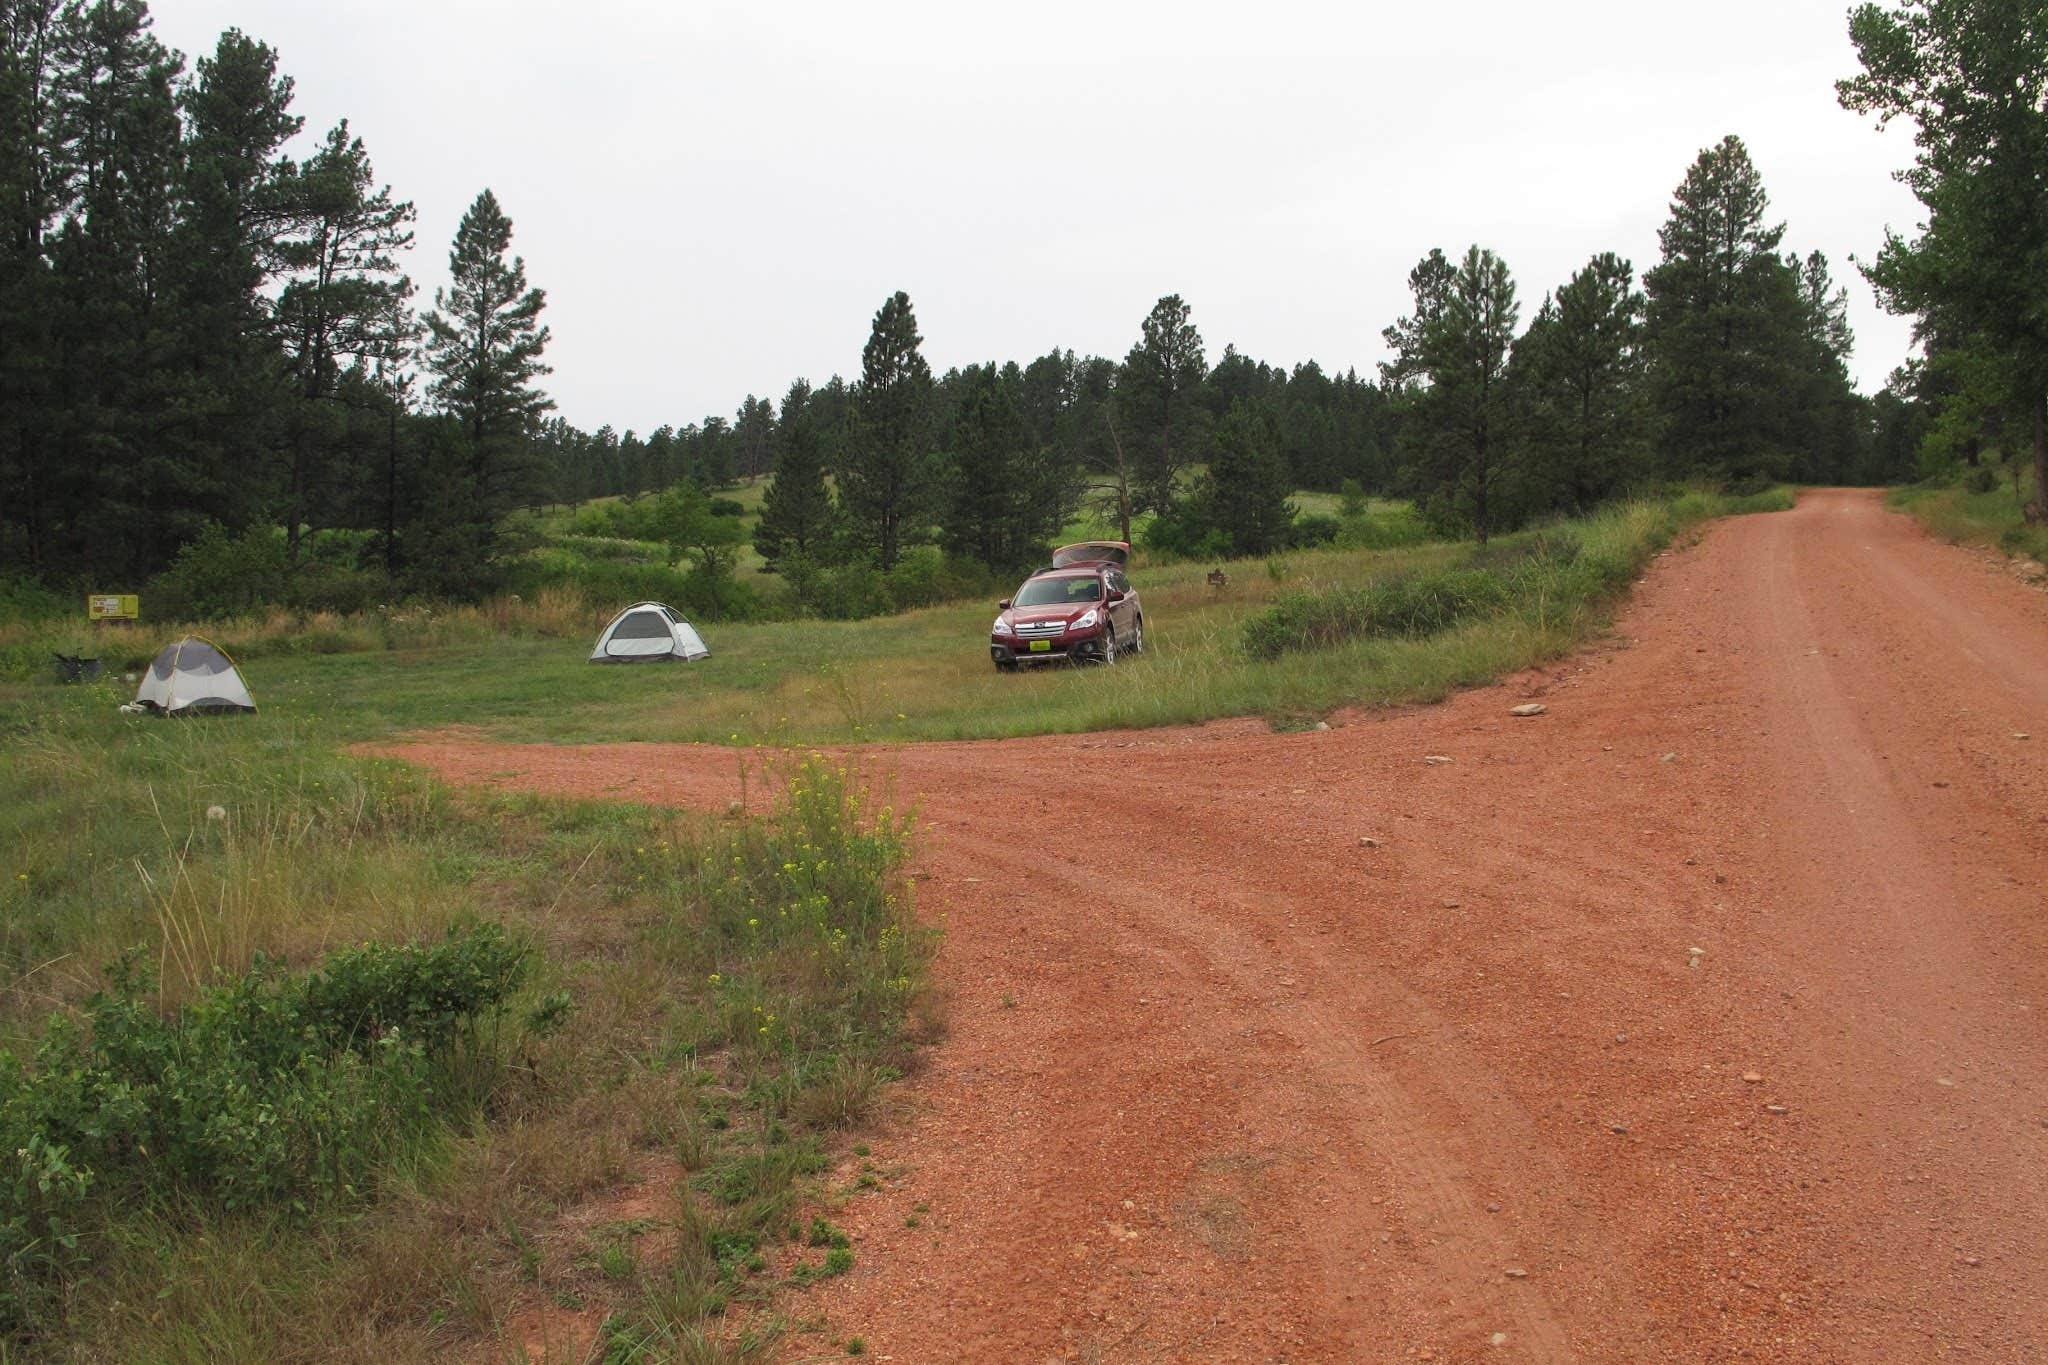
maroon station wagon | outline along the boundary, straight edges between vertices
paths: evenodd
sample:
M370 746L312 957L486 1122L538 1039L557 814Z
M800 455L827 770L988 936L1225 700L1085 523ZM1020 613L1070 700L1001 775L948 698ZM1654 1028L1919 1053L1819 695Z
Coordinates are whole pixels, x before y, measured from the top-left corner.
M991 629L990 650L995 668L1012 672L1021 665L1060 661L1114 663L1121 653L1140 653L1144 646L1144 619L1139 595L1124 574L1130 548L1125 542L1092 542L1063 547L1054 554L1052 567L1030 576L1011 599L1005 599Z

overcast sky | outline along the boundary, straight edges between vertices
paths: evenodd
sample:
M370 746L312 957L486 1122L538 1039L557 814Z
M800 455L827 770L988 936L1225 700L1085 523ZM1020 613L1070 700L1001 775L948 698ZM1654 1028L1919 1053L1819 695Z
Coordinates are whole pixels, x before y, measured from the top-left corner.
M344 116L364 139L379 177L420 210L410 273L429 302L462 211L488 185L515 222L515 248L548 296L553 396L573 424L641 430L732 412L748 392L778 400L791 377L855 376L873 312L897 288L909 292L934 370L990 359L1026 361L1056 346L1121 358L1158 296L1185 297L1214 362L1228 342L1260 360L1367 372L1384 354L1380 330L1407 309L1406 272L1432 247L1491 246L1515 271L1525 323L1544 294L1601 249L1651 267L1671 193L1700 149L1733 131L1747 141L1793 249L1823 249L1849 289L1859 387L1873 392L1908 352L1907 322L1882 314L1849 258L1874 255L1886 225L1911 230L1918 205L1890 176L1912 153L1906 130L1883 133L1837 106L1832 83L1856 70L1843 0L1724 0L1710 7L1598 2L1272 3L779 3L672 0L153 0L158 37L193 58L233 25L277 48L311 138Z

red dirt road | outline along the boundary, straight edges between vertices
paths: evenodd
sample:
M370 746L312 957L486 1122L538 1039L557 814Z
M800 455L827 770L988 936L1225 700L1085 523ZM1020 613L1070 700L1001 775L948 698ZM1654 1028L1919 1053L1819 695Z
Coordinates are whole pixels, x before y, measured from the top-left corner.
M866 762L925 800L922 909L946 922L938 971L953 1025L873 1159L901 1177L847 1206L859 1264L805 1303L895 1361L2048 1360L2048 596L1925 536L1866 492L1818 492L1789 513L1719 523L1695 547L1659 560L1606 648L1431 709L1347 717L1331 731L1277 736L1256 725L870 750ZM730 752L428 743L397 751L459 780L721 808L736 788ZM1548 714L1514 720L1507 708L1534 697Z

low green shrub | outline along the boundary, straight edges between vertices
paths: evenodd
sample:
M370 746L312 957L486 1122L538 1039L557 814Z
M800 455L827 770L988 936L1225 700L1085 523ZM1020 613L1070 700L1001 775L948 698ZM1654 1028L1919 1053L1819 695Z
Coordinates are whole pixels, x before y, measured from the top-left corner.
M1356 589L1290 593L1244 624L1244 648L1253 658L1272 659L1291 651L1327 648L1348 640L1378 636L1420 636L1434 634L1469 619L1496 611L1507 599L1509 588L1501 574L1484 569L1457 569L1395 575Z
M1312 547L1336 544L1343 531L1345 523L1338 517L1320 514L1306 514L1296 518L1291 529L1291 541L1297 547Z
M297 1212L363 1195L378 1164L416 1134L431 1115L480 1096L497 1064L498 1031L510 997L529 974L530 952L493 925L482 925L430 947L369 944L333 953L318 970L292 974L267 959L167 1016L156 1008L148 963L136 953L109 968L110 986L87 1001L80 1015L52 1018L30 1064L0 1052L0 1149L16 1154L0 1167L0 1330L16 1329L87 1255L79 1234L92 1199L128 1208L173 1198L227 1211L275 1209Z
M1404 506L1376 511L1361 509L1358 513L1345 515L1335 543L1342 548L1379 550L1403 548L1421 544L1431 539L1430 531L1420 514L1411 506Z
M74 597L63 595L31 579L0 576L0 624L48 621L75 615L82 610L81 603Z
M391 587L382 575L357 568L310 562L301 565L299 571L290 578L286 593L286 605L300 612L348 614L368 611L391 595Z
M667 559L667 546L654 542L596 535L562 534L554 537L554 546L588 560L603 560L632 564L665 563Z
M273 526L253 526L238 534L210 522L196 538L183 547L170 566L147 585L145 600L151 619L214 620L254 610L271 602L292 573L284 532Z
M689 592L689 571L664 562L642 563L613 558L591 559L558 547L513 565L508 574L505 587L529 598L551 590L576 592L586 602L614 610L636 601L661 601L681 606Z
M1790 505L1782 489L1737 500L1702 492L1668 502L1621 504L1570 533L1552 528L1503 537L1465 552L1456 563L1439 568L1399 570L1351 588L1303 590L1285 595L1244 622L1243 649L1251 658L1270 660L1291 652L1324 649L1362 638L1426 638L1483 618L1520 610L1539 623L1610 598L1623 589L1650 554L1668 542L1677 529L1712 515Z
M868 561L862 561L818 572L811 590L811 600L818 614L826 620L857 620L888 613L894 608L886 577Z

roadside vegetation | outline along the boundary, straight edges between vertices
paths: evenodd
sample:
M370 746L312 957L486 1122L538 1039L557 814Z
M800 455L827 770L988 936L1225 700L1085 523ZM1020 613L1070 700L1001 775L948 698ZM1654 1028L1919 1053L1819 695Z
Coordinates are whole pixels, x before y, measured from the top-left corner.
M0 756L0 1136L12 1156L0 1185L0 1337L45 1358L205 1361L342 1358L419 1361L498 1339L576 1312L599 1322L612 1359L674 1359L722 1342L720 1359L743 1359L778 1329L774 1293L820 1275L837 1249L809 1246L827 1164L937 1019L925 990L930 936L915 923L901 874L908 818L864 794L857 773L801 757L756 778L750 819L720 822L630 806L453 795L400 765L342 756L321 723L286 706L226 723L110 723L103 689L8 686Z
M1963 467L1923 482L1893 490L1889 504L1910 513L1936 535L1952 543L1981 545L2011 556L2025 556L2048 566L2048 524L2027 521L2024 508L2035 499L2031 469L2021 460L2002 464L1986 457L1975 468Z

